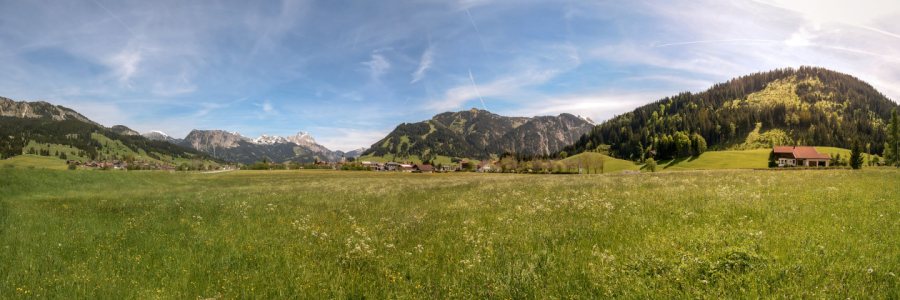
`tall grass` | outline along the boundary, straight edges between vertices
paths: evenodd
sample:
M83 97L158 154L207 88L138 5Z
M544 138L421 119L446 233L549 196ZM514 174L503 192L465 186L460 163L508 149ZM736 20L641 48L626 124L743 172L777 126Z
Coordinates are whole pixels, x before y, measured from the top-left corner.
M585 299L608 298L899 298L900 240L896 235L900 222L900 173L891 169L777 172L732 171L614 175L411 174L320 171L238 171L214 174L124 173L2 169L0 181L0 298L106 299L211 297L220 292L225 299L302 298L306 299L459 298L552 298Z

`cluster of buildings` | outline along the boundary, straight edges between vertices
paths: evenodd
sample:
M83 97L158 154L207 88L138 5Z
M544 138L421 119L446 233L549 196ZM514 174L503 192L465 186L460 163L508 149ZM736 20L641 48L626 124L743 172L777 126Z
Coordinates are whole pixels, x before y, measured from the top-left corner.
M130 163L127 161L118 160L82 162L75 160L66 160L67 165L73 164L77 166L97 168L104 168L108 167L114 169L123 169L129 167L142 167L142 169L151 169L158 170L175 171L177 167L165 164L160 164L143 161L135 161ZM236 167L232 165L233 166L222 166L221 169L233 169Z
M461 161L455 164L443 164L436 166L421 164L416 164L405 162L392 162L382 163L367 161L362 161L361 164L364 167L369 167L375 171L394 171L416 173L433 173L437 171L443 172L471 170L477 172L490 172L494 169L492 167L496 162L487 161L476 164L465 161Z
M124 168L128 166L144 166L148 168L152 168L163 169L171 168L172 171L176 168L169 166L165 165L151 164L149 162L139 161L135 161L132 163L125 161L119 160L99 161L84 162L73 160L67 160L66 163L67 165L74 164L78 166L98 168L102 168L109 167L115 169Z

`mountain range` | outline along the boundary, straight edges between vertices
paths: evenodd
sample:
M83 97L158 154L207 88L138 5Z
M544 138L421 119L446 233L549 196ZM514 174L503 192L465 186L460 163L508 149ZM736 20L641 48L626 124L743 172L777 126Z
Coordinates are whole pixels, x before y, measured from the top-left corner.
M247 164L251 164L266 158L273 162L279 162L296 161L304 163L314 162L316 160L337 161L344 157L358 157L366 148L345 152L333 151L320 144L307 132L299 132L295 135L284 137L264 134L256 138L250 138L235 132L229 132L221 130L198 130L194 129L183 139L174 138L160 131L152 131L142 135L148 139L164 141L196 149L217 158Z

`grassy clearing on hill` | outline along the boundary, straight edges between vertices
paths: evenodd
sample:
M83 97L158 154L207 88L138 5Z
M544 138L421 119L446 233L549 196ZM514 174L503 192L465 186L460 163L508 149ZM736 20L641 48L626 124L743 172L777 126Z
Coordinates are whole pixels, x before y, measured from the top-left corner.
M900 172L885 167L858 171L841 170L780 172L734 171L608 175L420 174L319 171L237 171L214 174L127 173L0 169L0 266L0 298L103 299L157 298L183 299L222 294L225 299L287 298L323 299L466 298L554 298L577 299L618 298L900 298L900 238L895 233L900 227Z
M755 150L733 151L709 151L697 156L679 158L670 160L666 160L658 162L657 170L662 171L706 170L717 169L741 169L768 168L768 159L771 149L759 149Z
M605 161L604 173L620 173L624 170L638 170L642 167L630 161L618 159L604 155L606 160ZM597 153L592 153L582 153L566 158L566 160L577 162L581 160L581 156L586 155L601 155ZM575 168L569 171L577 171L577 168Z
M0 168L19 168L24 169L28 168L41 169L65 170L67 166L66 161L54 156L44 156L29 154L25 154L16 156L11 159L4 159L0 160Z

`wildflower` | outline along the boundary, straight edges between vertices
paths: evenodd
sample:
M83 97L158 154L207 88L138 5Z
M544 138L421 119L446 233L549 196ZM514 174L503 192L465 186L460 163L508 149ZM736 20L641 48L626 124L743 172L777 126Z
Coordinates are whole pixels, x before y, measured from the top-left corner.
M63 247L62 246L61 242L60 244L58 244L59 247Z
M868 274L872 274L874 272L873 269L870 268L867 270Z

